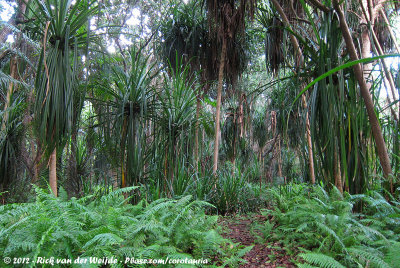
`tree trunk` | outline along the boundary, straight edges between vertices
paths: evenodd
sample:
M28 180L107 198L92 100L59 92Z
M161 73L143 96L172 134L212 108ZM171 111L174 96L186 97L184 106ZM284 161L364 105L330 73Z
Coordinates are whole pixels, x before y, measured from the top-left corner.
M353 66L354 71L358 82L360 87L361 95L364 101L371 126L372 132L376 145L378 155L383 171L385 178L389 179L391 186L392 193L393 191L392 179L390 177L392 173L389 157L383 135L380 126L379 122L374 110L374 106L371 95L370 96L369 88L365 80L363 70L360 64L358 64ZM340 23L340 27L348 50L350 55L351 60L358 60L359 58L357 54L355 46L343 12L338 0L333 0L334 7L338 14Z
M6 97L6 101L4 105L4 113L2 125L1 129L3 133L4 130L5 131L8 119L8 109L11 105L11 98L16 86L13 82L10 82L8 88ZM18 71L17 58L16 56L12 56L10 60L10 76L15 79L18 79L17 74L18 76Z
M57 197L57 170L56 165L57 167L56 147L51 154L50 156L49 163L49 181L50 187L54 195Z
M225 62L226 52L226 38L223 38L219 68L218 82L217 95L216 114L215 135L214 149L213 164L213 173L215 176L218 168L219 143L220 121L221 100L223 83Z
M309 159L309 173L312 184L315 184L315 177L313 155L312 141L311 136L309 116L307 104L305 95L303 93L302 98L303 107L306 112L306 136L308 149ZM292 34L290 34L290 39L295 51L296 57L298 64L298 66L302 67L304 63L304 58L296 37ZM284 11L277 0L271 0L276 9L280 15L286 27L291 28L290 23Z
M396 96L396 88L395 84L394 79L390 70L385 61L385 59L381 59L381 63L383 67L385 75L386 78L389 84L389 87L391 91L392 96L394 100L393 101L387 91L387 97L389 101L389 106L395 100ZM375 33L372 28L371 32L374 40L374 44L377 50L379 56L380 55L384 55L384 52ZM396 113L393 108L393 107L390 106L391 111L393 116L396 121L398 121L398 117ZM386 84L384 79L385 87L387 88ZM400 103L398 103L399 108L400 107Z
M126 176L125 170L126 170L124 162L125 162L125 146L127 131L127 118L124 114L124 119L122 129L122 131L121 136L122 134L121 143L121 188L125 188L126 187L125 174Z
M303 93L302 98L303 107L306 111L306 135L308 148L309 158L309 173L312 185L313 183L314 185L316 180L315 177L314 167L313 154L313 149L311 135L310 121L309 118L308 107L305 95Z
M340 192L343 193L343 187L341 175L340 158L339 160L338 155L336 143L335 142L334 149L334 157L333 162L334 160L333 167L333 172L335 183L335 185Z
M196 111L196 115L195 132L195 136L194 155L194 161L195 171L198 172L199 160L199 121L201 106L201 101L200 96L197 96Z
M281 145L280 147L281 140L279 139L277 146L277 156L278 160L277 158L278 164L278 175L281 179L283 176L282 171L282 167L281 150Z

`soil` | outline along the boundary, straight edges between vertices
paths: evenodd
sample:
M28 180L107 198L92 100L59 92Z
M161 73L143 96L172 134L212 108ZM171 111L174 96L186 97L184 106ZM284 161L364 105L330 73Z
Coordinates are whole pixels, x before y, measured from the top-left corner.
M230 239L236 243L240 243L244 246L254 245L252 249L243 258L248 262L241 265L240 267L256 268L261 267L297 267L292 261L293 257L286 254L286 252L278 242L258 242L262 239L257 240L257 236L263 236L257 230L253 228L257 223L262 223L268 220L265 216L259 215L244 215L238 216L222 218L221 223L226 231L223 236Z

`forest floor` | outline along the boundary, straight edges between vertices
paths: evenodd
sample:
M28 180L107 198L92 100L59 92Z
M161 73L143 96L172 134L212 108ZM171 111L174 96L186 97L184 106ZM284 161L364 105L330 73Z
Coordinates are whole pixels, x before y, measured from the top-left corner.
M293 256L289 256L278 242L273 242L263 241L261 232L255 228L257 225L262 223L269 219L262 215L254 214L248 215L238 215L222 218L220 223L223 227L224 231L223 236L230 239L236 243L240 243L244 246L249 246L253 245L253 248L242 257L248 262L240 265L240 267L252 268L259 267L296 267L296 265L292 262Z

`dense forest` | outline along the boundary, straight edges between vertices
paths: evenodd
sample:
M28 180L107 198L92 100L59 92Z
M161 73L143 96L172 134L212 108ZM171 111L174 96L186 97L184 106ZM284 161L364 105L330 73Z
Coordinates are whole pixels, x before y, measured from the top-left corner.
M400 1L366 0L99 0L0 0L0 253L0 267L395 267L400 267L400 31Z

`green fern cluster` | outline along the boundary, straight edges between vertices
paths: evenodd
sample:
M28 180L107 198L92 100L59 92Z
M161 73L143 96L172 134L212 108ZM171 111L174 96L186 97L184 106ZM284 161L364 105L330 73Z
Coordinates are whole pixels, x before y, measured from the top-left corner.
M217 216L205 216L203 207L211 205L201 201L193 201L191 195L176 200L168 199L160 199L149 204L143 201L136 205L131 205L123 198L122 193L132 191L135 187L118 190L101 197L88 196L78 199L57 198L36 187L36 202L23 204L11 204L0 207L0 249L4 256L27 258L33 260L38 257L44 257L67 258L71 259L95 257L101 258L108 257L113 257L123 261L127 258L146 259L179 259L183 258L217 260L221 263L234 260L239 261L240 248L220 236L216 228ZM124 264L118 263L112 267L122 267Z
M289 185L282 188L273 188L269 192L275 203L275 210L265 210L265 214L272 215L274 220L266 223L263 232L268 239L283 241L286 247L294 252L299 249L306 252L298 255L307 263L298 264L302 267L400 267L398 255L400 251L399 247L400 233L400 208L393 197L390 204L379 192L371 191L364 195L351 195L347 193L342 194L334 187L329 193L320 186L311 187L304 185ZM354 213L356 205L362 212Z

